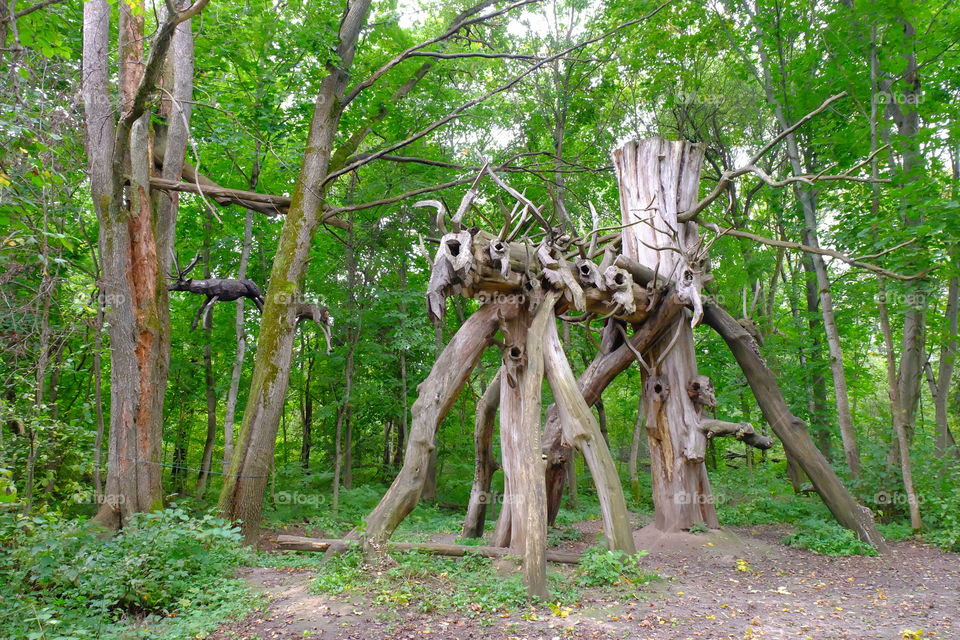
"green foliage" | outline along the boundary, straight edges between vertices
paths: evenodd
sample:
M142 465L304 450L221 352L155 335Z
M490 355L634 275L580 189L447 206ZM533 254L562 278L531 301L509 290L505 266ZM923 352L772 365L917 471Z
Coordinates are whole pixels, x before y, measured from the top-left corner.
M7 579L0 588L4 594L0 617L23 620L25 637L49 637L29 635L35 630L49 628L52 637L112 637L139 620L158 629L205 629L225 616L241 613L249 599L245 586L231 577L236 567L249 558L236 529L221 519L210 516L190 517L181 509L173 508L157 512L134 515L121 533L112 538L96 527L81 521L3 516L0 536L9 553L3 556L2 570ZM146 630L141 630L143 637L151 637Z
M899 541L907 539L913 536L913 532L909 524L903 523L896 522L892 523L881 523L876 526L885 540L890 541Z
M688 532L694 534L703 534L708 532L709 528L706 523L702 521L698 521L688 529Z
M711 479L718 517L722 525L745 526L792 522L798 522L804 519L814 517L826 520L832 517L817 496L795 494L785 478L785 466L781 463L767 463L758 465L751 471L747 469L722 468L711 474Z
M580 586L587 587L609 586L625 584L645 583L657 578L656 574L650 573L641 567L639 559L649 553L642 550L632 555L619 550L610 550L601 545L596 545L587 549L582 555L577 574L577 581Z
M798 526L797 531L783 538L785 544L814 552L822 555L839 556L862 555L874 556L879 555L873 546L858 539L854 533L833 522L814 519L804 519Z

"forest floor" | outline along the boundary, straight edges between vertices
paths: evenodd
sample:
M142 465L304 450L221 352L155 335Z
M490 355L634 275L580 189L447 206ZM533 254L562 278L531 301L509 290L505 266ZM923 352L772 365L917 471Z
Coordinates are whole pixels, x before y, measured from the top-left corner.
M267 605L244 619L225 625L212 637L218 640L262 640L304 638L377 640L418 638L455 639L562 639L566 638L678 640L693 639L901 639L930 638L954 640L960 637L960 557L914 541L891 542L892 552L884 557L828 557L785 546L780 541L789 528L780 524L750 527L734 527L699 535L685 533L665 536L647 527L635 533L638 548L650 551L641 561L645 568L661 577L628 593L611 589L584 589L579 600L560 612L544 605L524 612L471 614L457 611L422 612L415 602L401 607L380 604L365 594L334 595L313 593L310 587L316 569L254 567L243 570L243 577L267 598ZM560 549L579 552L596 537L601 523L593 520L573 524L583 535L580 541L565 543ZM433 536L436 541L450 542L453 536Z

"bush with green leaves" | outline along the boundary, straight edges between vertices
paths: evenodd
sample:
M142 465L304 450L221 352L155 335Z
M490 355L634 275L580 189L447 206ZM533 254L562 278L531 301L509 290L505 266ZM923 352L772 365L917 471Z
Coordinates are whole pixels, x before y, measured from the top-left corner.
M212 516L192 517L179 508L133 515L120 533L112 537L106 532L84 521L54 521L42 518L4 517L0 537L8 552L0 563L0 570L7 578L1 588L0 617L25 621L24 638L45 627L58 629L54 637L109 637L109 632L122 630L129 615L143 616L201 616L213 607L236 612L249 606L248 592L231 575L250 556L237 529L224 520ZM44 633L36 637L51 637Z
M837 556L865 555L872 556L879 555L876 549L868 543L862 541L851 531L833 522L809 518L800 522L795 532L783 538L785 544L824 555Z
M644 583L656 579L657 575L647 571L641 567L639 559L649 553L642 550L632 555L620 550L610 550L601 545L596 545L587 549L582 555L578 570L577 582L580 586L587 587L609 586L614 585Z

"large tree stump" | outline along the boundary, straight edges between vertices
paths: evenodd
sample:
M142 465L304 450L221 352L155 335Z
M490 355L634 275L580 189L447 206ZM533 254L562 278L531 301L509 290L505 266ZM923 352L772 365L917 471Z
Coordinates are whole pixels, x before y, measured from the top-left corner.
M612 153L620 192L623 225L623 255L677 282L677 295L694 310L694 324L701 317L699 245L696 223L678 223L678 214L696 205L703 147L693 143L653 138L628 142ZM700 427L699 411L686 391L688 384L697 374L691 323L685 311L676 319L666 335L642 354L648 366L643 375L643 401L646 411L655 511L655 527L663 531L680 531L702 521L711 527L719 527L702 454L706 438Z

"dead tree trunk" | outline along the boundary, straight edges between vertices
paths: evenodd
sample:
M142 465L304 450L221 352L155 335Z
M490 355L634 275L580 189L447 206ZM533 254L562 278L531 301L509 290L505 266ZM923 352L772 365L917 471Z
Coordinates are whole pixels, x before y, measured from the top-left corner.
M336 67L330 65L327 76L323 79L315 105L302 166L279 240L266 296L248 400L232 461L220 495L219 507L230 519L239 520L246 540L253 543L257 536L268 475L272 465L276 438L288 386L294 335L297 323L298 308L314 233L324 217L323 209L331 152L341 114L341 103L360 32L370 6L370 0L354 0L346 9L340 27L337 53L340 61Z
M839 479L811 438L804 422L792 414L773 375L760 355L755 340L737 321L718 305L708 302L704 307L704 322L717 331L727 344L742 369L766 420L781 441L788 456L794 460L808 476L814 488L840 524L856 533L860 539L873 545L882 553L888 552L887 546L877 530L870 510L858 504Z
M474 478L462 533L462 538L480 538L483 534L487 508L491 501L490 488L493 474L499 468L493 448L493 431L496 414L500 403L500 386L501 372L498 371L481 398L476 407L474 440L476 461Z
M505 340L500 396L500 422L503 468L507 482L504 503L510 505L510 548L523 558L524 581L530 596L546 598L546 567L547 509L544 476L545 466L540 455L540 424L541 390L544 368L543 336L548 322L553 323L553 307L557 294L550 293L541 303L531 322L528 309L524 308L512 319L501 325Z
M609 548L632 554L636 551L620 478L606 441L592 412L584 400L560 342L555 323L551 317L544 338L544 362L548 381L555 399L565 440L582 452L593 477L602 511L605 537Z
M701 310L698 237L695 223L678 223L677 215L696 205L703 147L689 142L671 142L655 138L641 141L628 142L613 154L620 191L622 223L629 226L623 230L623 255L678 281L678 295L695 309L692 324L685 313L676 319L666 337L642 354L650 367L643 374L643 396L650 454L656 527L663 531L680 531L702 521L714 529L719 526L704 462L706 439L694 401L685 390L697 373L691 326L699 323Z

